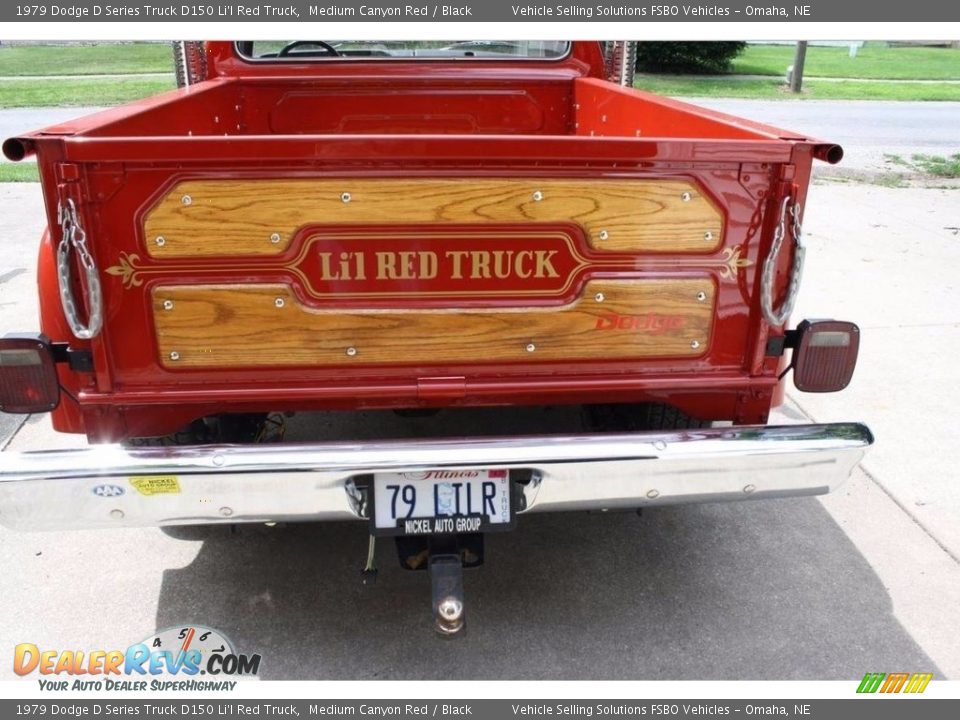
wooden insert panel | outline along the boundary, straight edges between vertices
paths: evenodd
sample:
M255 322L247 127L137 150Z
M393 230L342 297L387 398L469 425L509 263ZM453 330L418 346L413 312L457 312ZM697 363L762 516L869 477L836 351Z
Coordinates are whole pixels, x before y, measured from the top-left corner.
M161 364L169 369L398 364L477 363L499 361L622 360L659 357L690 357L703 354L709 347L715 301L715 285L709 277L675 279L591 280L577 300L565 306L542 308L395 310L314 309L302 305L287 285L159 286L152 290L152 303ZM172 301L172 307L164 309L164 301Z
M190 180L179 183L146 214L144 226L146 252L154 257L276 255L286 251L298 229L313 224L397 225L420 223L572 222L581 225L592 247L609 252L709 252L722 243L723 218L719 209L690 181L656 179L598 180L580 179L351 179Z

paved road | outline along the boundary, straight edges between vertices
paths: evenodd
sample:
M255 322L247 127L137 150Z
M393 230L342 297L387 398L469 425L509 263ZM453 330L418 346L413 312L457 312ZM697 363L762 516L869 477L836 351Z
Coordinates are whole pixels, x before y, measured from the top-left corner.
M861 365L852 387L840 395L799 396L776 419L785 422L867 419L879 442L842 491L822 498L656 509L639 518L632 514L525 516L516 532L489 539L488 565L466 576L471 627L465 637L442 643L430 633L427 577L398 569L389 543L379 545L380 582L370 590L361 588L357 577L367 544L363 526L351 524L249 529L234 537L221 530L193 539L174 539L155 529L75 533L17 534L0 529L0 577L8 578L0 604L0 651L26 639L50 647L122 647L156 629L189 621L220 628L243 650L263 653L265 678L425 678L858 679L866 669L929 670L960 679L960 521L952 432L960 390L954 381L959 321L953 273L960 264L960 243L944 227L960 214L960 192L819 184L812 192L807 220L810 264L798 315L857 318L865 329ZM0 217L0 236L7 239L0 263L0 332L32 326L36 310L33 275L35 240L43 223L37 186L0 185ZM392 415L352 417L313 415L291 420L291 439L358 433L429 435L449 419L400 421ZM25 423L0 427L10 450L48 448L81 442L52 432L46 417L32 417ZM566 410L520 415L500 411L474 414L466 422L534 432L570 419ZM10 677L10 666L0 663L0 679Z
M95 112L103 108L91 107L59 107L57 108L26 108L4 109L0 110L0 142L8 138ZM0 162L5 162L6 158L0 155Z
M870 172L892 168L884 162L884 154L895 154L908 159L914 154L948 155L960 152L960 102L800 101L778 101L719 99L695 99L697 104L842 144L846 154L838 168L845 172ZM829 172L836 173L836 169L830 168Z

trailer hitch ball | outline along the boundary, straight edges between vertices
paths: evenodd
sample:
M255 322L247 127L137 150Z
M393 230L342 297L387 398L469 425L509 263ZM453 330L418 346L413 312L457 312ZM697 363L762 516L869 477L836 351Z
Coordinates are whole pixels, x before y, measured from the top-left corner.
M445 597L439 604L437 610L437 630L443 634L454 634L460 631L464 624L464 610L462 601L452 597Z
M465 615L463 585L463 568L460 556L451 554L437 554L430 557L429 562L432 596L432 604L435 628L442 636L453 636L460 632L465 625Z

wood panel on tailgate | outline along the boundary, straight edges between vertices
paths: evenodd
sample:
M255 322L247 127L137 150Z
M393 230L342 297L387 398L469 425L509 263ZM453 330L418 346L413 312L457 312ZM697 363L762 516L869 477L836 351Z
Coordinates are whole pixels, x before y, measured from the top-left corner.
M595 279L587 282L579 298L568 305L538 308L522 307L488 309L316 309L302 304L287 284L219 286L177 285L153 287L152 302L161 362L167 368L228 368L284 366L341 366L347 364L393 364L476 363L502 361L625 360L658 357L691 357L700 355L709 347L716 292L713 280L708 275L673 279Z
M483 178L467 179L200 179L180 181L143 217L145 259L129 256L107 272L120 275L131 287L148 280L160 360L166 368L217 368L564 361L626 361L647 358L700 356L709 349L717 290L710 268L730 263L716 254L723 248L723 214L692 180L681 179Z
M147 254L155 258L219 256L269 256L284 253L300 228L310 224L394 226L419 223L573 223L581 226L592 249L611 252L709 252L722 244L723 214L695 183L681 179L508 179L502 178L450 179L347 179L202 179L179 182L145 215L143 240Z

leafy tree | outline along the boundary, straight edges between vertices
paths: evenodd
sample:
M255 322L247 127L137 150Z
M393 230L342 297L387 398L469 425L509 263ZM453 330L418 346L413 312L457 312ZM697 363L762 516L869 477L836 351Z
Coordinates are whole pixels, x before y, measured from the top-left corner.
M644 72L695 73L714 74L729 71L731 60L746 48L746 42L736 41L674 42L650 42L643 41L638 42L636 70Z

